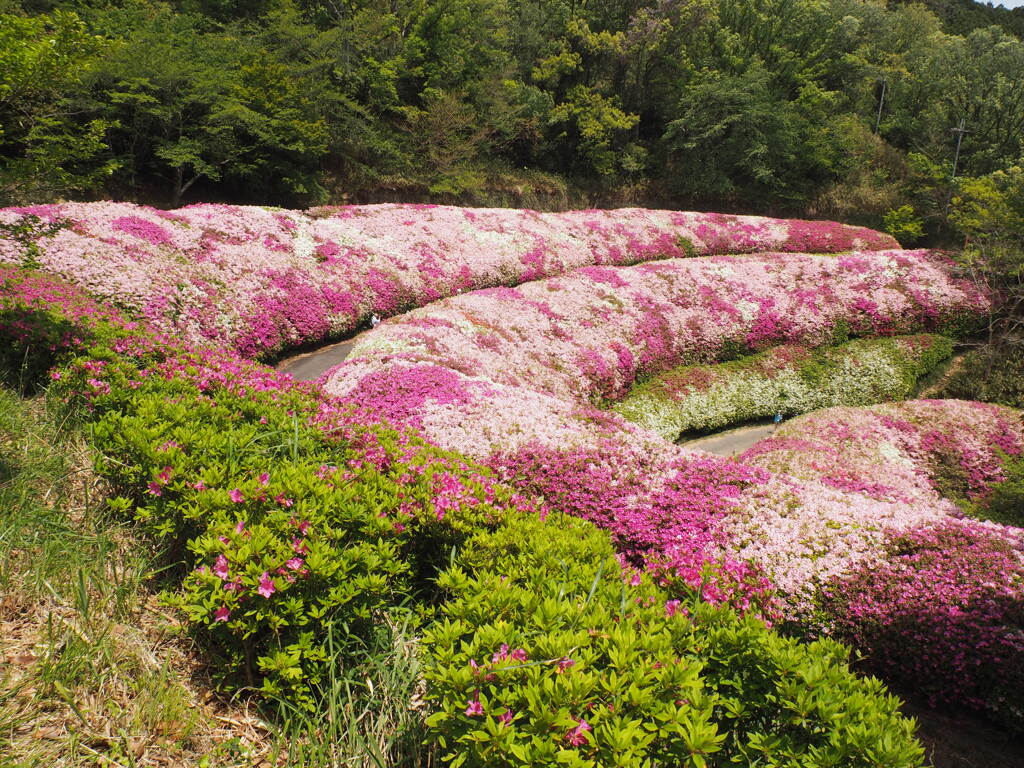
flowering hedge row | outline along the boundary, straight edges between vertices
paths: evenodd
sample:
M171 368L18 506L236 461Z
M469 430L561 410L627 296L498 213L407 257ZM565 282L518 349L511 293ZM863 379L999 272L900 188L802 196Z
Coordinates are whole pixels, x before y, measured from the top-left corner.
M166 212L119 202L59 204L0 210L0 263L39 265L148 320L156 327L192 341L208 339L232 346L248 357L266 356L294 346L348 333L365 323L373 312L386 317L443 297L490 286L513 285L593 264L627 264L668 257L768 250L830 252L898 247L890 235L834 223L635 209L555 213L415 205L375 205L317 209L307 212L206 204Z
M952 354L953 344L949 338L933 334L856 340L834 347L811 348L792 344L772 348L761 353L714 365L680 366L637 385L611 410L672 442L688 431L710 431L779 414L790 416L837 405L865 405L892 400L901 400L911 395L918 380Z
M0 339L30 350L52 342L51 328L72 326L76 333L56 339L51 393L81 404L104 473L117 491L114 507L137 516L146 530L186 566L173 599L194 631L219 650L227 680L312 708L330 657L323 643L329 627L345 627L343 650L354 655L373 622L409 600L440 606L441 617L423 627L432 735L458 765L606 765L653 760L725 767L745 758L766 765L861 765L921 766L924 752L881 683L852 675L844 648L828 641L807 645L782 639L755 620L668 596L646 578L622 573L607 534L584 522L560 517L550 525L524 500L467 462L408 435L352 417L329 433L309 424L322 395L230 353L153 344L147 331L113 317L77 323L73 315L89 301L43 276L5 273L0 281L5 308Z
M629 267L587 267L558 278L458 296L390 320L361 338L343 365L325 375L325 387L331 393L375 409L391 421L416 425L434 442L479 458L535 440L552 447L566 443L565 424L611 418L621 433L621 418L596 416L586 406L620 398L636 380L682 363L708 362L782 343L823 344L853 335L949 330L975 323L989 301L970 284L953 276L948 261L928 251L884 251L835 257L798 254L772 254L692 260L675 259ZM463 414L483 412L490 417L468 426Z
M935 700L974 706L989 711L1016 729L1024 727L1024 529L964 520L955 498L967 510L984 510L986 497L1006 479L1007 457L1020 457L1024 449L1024 418L1019 411L987 404L952 400L923 400L861 408L834 408L797 418L741 456L741 461L799 478L814 478L825 485L870 499L935 513L933 519L913 526L884 528L881 547L823 583L816 621L866 653L868 668ZM765 564L770 574L785 572L790 566L787 554Z
M855 492L876 499L910 504L936 504L946 500L970 500L986 495L993 484L1004 479L1003 464L1006 456L1019 456L1024 448L1024 421L1019 411L998 405L956 400L918 400L883 404L867 408L833 408L802 416L781 426L772 437L761 441L739 457L742 462L794 477L816 479L838 489Z
M721 459L690 457L654 434L589 404L620 391L637 377L681 359L710 359L744 347L796 339L816 343L851 334L903 330L969 321L986 303L985 297L950 275L948 264L931 253L916 251L839 256L776 255L667 261L631 267L585 268L560 278L456 297L389 321L365 336L346 362L326 377L326 389L377 417L415 427L437 443L488 463L506 480L612 532L624 556L655 573L667 585L702 589L705 597L770 617L774 613L763 572L785 597L784 615L793 620L813 615L818 588L880 550L887 529L906 530L945 518L951 509L940 501L910 508L899 500L872 498L818 479L736 470ZM336 401L321 410L320 419L329 426Z

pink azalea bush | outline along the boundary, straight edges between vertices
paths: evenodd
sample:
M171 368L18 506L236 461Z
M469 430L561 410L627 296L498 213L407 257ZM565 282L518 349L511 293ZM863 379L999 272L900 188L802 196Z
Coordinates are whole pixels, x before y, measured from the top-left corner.
M744 464L766 468L793 485L800 502L784 510L773 504L732 516L727 526L734 546L749 542L739 552L758 561L785 591L794 589L793 576L800 576L799 552L810 540L815 572L802 602L788 601L804 624L835 635L865 653L865 667L935 701L962 704L989 711L1016 729L1024 728L1024 702L1020 694L1024 680L1024 532L1020 528L966 520L955 502L982 499L1004 476L1005 461L1024 452L1024 418L1020 412L999 406L954 400L923 400L880 405L869 408L833 408L794 419L741 456ZM823 495L847 498L847 511L837 518L828 511L836 508L806 496L815 483Z
M737 352L793 342L816 346L847 335L903 333L976 322L989 303L972 284L954 277L945 258L927 251L883 251L834 257L799 254L767 254L699 259L674 259L628 267L586 267L560 277L528 283L516 288L497 288L455 297L388 321L360 339L339 371L326 373L328 391L341 395L357 389L363 376L374 378L390 365L434 365L502 385L523 387L581 404L620 398L636 379L682 363L709 362Z
M1024 561L1018 548L989 528L967 521L948 520L926 527L887 536L884 556L864 563L825 588L822 601L837 637L851 643L865 654L865 668L932 701L985 709L1017 730L1024 726L1024 599Z
M192 628L228 660L225 676L301 706L313 706L324 669L324 650L310 639L327 631L325 622L344 621L350 634L337 651L356 655L382 611L395 610L420 590L419 575L436 567L459 541L510 514L535 515L534 504L498 483L482 468L441 451L410 434L338 412L329 434L311 423L322 395L316 388L222 349L192 348L155 336L145 324L125 321L113 310L88 317L89 299L49 275L21 274L4 278L0 334L3 344L24 343L26 351L55 339L51 394L91 421L90 436L97 453L97 471L111 483L110 507L135 518L156 543L188 567L170 599ZM69 329L71 336L53 339L52 328Z
M378 205L295 211L209 204L164 211L119 202L55 204L0 210L0 263L21 264L29 260L150 321L157 328L191 340L208 339L233 346L248 357L265 356L290 347L352 332L374 313L386 316L466 291L554 276L585 265L633 263L668 257L768 250L833 252L897 247L890 235L834 223L635 209L556 213L414 205ZM39 220L37 239L27 244L24 229Z
M761 441L741 456L740 461L798 478L815 479L831 487L876 499L912 505L939 504L946 499L981 498L993 484L1005 478L1002 467L1005 456L1020 456L1024 448L1024 420L1019 412L1002 406L957 400L920 400L884 404L868 408L832 408L801 417L784 424L771 438Z
M140 356L155 353L167 340L156 333L135 333L143 328L142 324L125 318L113 308L97 301L81 290L49 275L0 264L0 325L4 330L5 343L0 348L0 365L3 370L16 372L23 385L36 383L49 371L60 356L83 350L108 328L116 328L121 332L113 344L115 352ZM39 318L52 308L57 311L45 315L50 321L41 323ZM97 371L106 363L96 362Z

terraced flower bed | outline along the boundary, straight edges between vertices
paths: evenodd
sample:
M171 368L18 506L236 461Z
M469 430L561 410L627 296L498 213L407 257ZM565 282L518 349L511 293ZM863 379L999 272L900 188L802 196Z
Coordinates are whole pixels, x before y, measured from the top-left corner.
M558 214L385 206L299 213L205 205L162 214L112 203L0 211L9 236L0 248L0 324L6 369L48 387L89 424L118 512L135 518L155 543L184 565L171 604L226 664L224 681L315 712L335 663L355 663L381 623L403 615L421 630L431 738L454 765L618 764L921 765L921 750L879 681L855 677L834 634L866 652L887 679L972 705L1019 729L1020 713L1022 538L1016 527L962 519L1001 482L1024 449L1024 424L1018 411L955 400L819 410L794 420L736 461L687 451L670 441L686 418L649 409L656 430L623 419L617 399L698 377L701 385L666 396L705 397L717 387L725 404L702 409L707 424L792 395L807 406L906 395L909 382L949 351L947 336L972 328L991 301L940 253L895 250L886 237L836 225L638 211ZM405 311L364 334L348 359L316 384L296 384L250 358L354 328L371 314ZM844 254L786 253L808 244Z

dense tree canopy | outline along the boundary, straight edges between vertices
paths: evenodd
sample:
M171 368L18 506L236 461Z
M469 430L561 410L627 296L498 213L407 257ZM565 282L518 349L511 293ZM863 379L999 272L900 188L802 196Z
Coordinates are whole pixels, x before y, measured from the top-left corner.
M201 198L298 205L329 200L398 198L537 204L579 202L654 202L796 212L881 222L883 214L907 205L927 220L918 167L937 168L923 188L948 207L958 124L965 121L956 176L978 178L1019 163L1024 150L1024 44L1015 35L1023 15L970 2L887 3L882 0L243 0L0 0L0 204L68 196L111 195L169 205Z

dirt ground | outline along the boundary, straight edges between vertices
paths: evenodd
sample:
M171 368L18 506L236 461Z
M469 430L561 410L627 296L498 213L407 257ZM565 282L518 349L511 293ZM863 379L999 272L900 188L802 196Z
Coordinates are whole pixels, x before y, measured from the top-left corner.
M908 703L904 705L904 713L919 720L918 737L925 746L927 759L934 768L1024 768L1024 738L1014 737L1006 731L979 717L968 713L930 709L918 704Z

